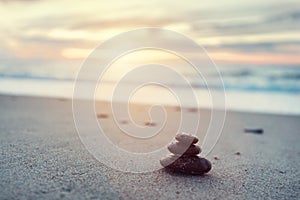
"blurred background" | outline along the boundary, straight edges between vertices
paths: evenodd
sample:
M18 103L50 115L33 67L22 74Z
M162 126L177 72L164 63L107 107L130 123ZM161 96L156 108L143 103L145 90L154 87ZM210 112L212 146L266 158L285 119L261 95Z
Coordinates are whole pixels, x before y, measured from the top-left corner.
M285 114L300 115L300 3L296 0L264 0L240 1L234 0L222 1L181 1L177 2L169 0L142 1L134 0L129 2L116 0L107 1L51 0L0 0L0 94L31 95L72 98L74 80L81 65L90 53L102 42L116 35L129 30L146 27L156 27L169 29L181 33L194 40L205 48L220 70L225 86L228 109ZM184 74L191 82L193 86L200 96L205 87L203 83L197 79L187 66L180 66L178 59L171 55L161 56L154 52L144 52L123 60L115 70L106 76L107 84L118 79L119 70L129 69L131 64L143 60L153 60L157 63L161 60L167 60ZM219 75L212 71L207 79L213 80ZM217 83L211 90L221 91L223 86ZM166 103L172 103L168 96L158 100ZM209 106L209 101L203 100L199 105L205 107ZM138 101L147 100L144 93Z

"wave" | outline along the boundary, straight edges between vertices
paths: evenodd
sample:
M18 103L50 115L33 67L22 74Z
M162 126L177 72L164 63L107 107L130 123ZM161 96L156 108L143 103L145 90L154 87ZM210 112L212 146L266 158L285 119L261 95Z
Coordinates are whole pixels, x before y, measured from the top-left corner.
M220 74L212 73L207 77L205 78L210 84L208 89L235 91L262 92L269 92L292 93L300 93L300 67L224 67L220 69L222 78L224 83L224 87L220 82L218 78ZM64 81L71 82L75 81L75 78L70 76L60 77L54 74L48 73L50 74L45 75L30 73L0 73L0 79L36 80L39 81ZM189 80L190 78L191 86L195 88L201 88L207 89L207 86L203 80L199 79L195 79L193 75L187 74ZM170 82L166 84L178 87L184 87L180 85L176 85L176 82ZM138 80L132 80L131 82L127 82L127 84L138 84ZM114 83L114 81L107 80L102 83ZM78 80L83 81L89 82L92 80Z

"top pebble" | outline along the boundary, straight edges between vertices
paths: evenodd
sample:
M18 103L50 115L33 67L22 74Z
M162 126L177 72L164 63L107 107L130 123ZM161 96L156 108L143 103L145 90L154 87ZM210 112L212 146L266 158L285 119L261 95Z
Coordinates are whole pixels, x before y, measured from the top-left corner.
M184 133L179 133L181 134L177 134L175 138L176 140L181 142L184 143L189 143L194 144L198 142L198 138L190 134Z

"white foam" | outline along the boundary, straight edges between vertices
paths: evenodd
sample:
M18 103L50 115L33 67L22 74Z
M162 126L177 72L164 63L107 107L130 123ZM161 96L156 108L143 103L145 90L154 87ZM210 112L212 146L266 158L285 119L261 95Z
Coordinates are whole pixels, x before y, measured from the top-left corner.
M245 111L267 113L285 114L294 115L300 115L300 108L299 104L300 100L300 94L267 92L235 91L226 91L226 109L229 110ZM71 81L43 80L22 79L0 79L0 93L14 95L36 96L72 98L74 83ZM176 99L167 90L158 87L152 88L151 87L146 90L138 93L130 100L140 103L158 104L177 105L178 103ZM201 89L194 89L198 100L199 107L210 108L212 107L212 103L208 91ZM101 94L97 94L96 97L99 100L104 100L108 101L112 99L112 85L108 84L103 84L103 89ZM196 107L192 102L188 99L192 97L187 96L183 106ZM222 98L222 92L214 89L214 93ZM88 99L89 97L82 93L81 99ZM116 101L129 101L125 98L123 99L119 99ZM179 92L185 92L185 88L181 88ZM220 105L213 105L218 110ZM86 84L90 84L87 81ZM127 87L125 85L121 87Z

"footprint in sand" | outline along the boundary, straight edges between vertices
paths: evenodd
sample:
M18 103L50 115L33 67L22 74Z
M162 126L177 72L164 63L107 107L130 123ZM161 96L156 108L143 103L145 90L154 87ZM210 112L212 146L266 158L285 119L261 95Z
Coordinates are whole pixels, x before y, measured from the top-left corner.
M196 108L187 108L188 113L189 112L194 112L192 113L197 112L198 112L198 109Z
M181 111L181 107L180 106L176 106L175 108L174 106L175 111Z
M125 120L121 120L119 121L120 123L121 124L128 124L129 122L130 121L123 119Z
M108 115L106 114L97 114L97 118L102 119L108 118Z
M149 126L153 127L156 126L156 123L147 121L147 122L144 123L145 126Z

